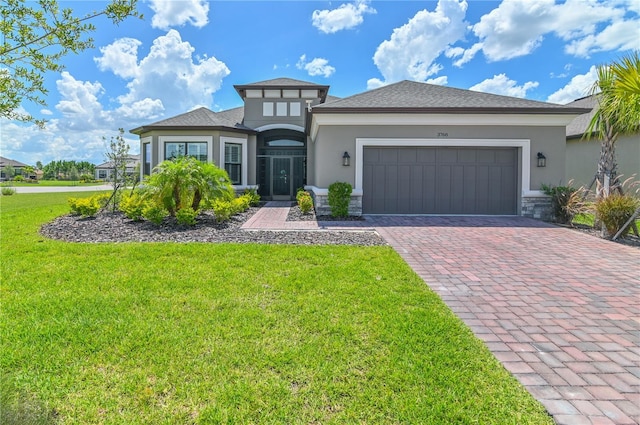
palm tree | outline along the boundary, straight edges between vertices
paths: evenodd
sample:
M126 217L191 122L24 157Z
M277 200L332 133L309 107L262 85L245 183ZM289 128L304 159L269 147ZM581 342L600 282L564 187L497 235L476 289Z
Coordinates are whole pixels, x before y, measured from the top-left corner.
M231 182L226 172L212 164L201 162L192 157L181 156L173 160L164 161L157 166L148 181L147 186L154 200L165 207L171 216L175 216L176 212L182 208L190 207L196 212L202 202L210 202L218 198L233 198L233 192Z
M591 94L597 97L598 103L596 111L584 135L587 140L594 136L601 139L601 150L597 173L598 186L597 198L601 198L609 193L610 186L618 187L617 165L615 157L615 143L618 136L637 133L640 126L640 54L637 50L608 65L602 65L597 68L598 79L594 84L591 90Z

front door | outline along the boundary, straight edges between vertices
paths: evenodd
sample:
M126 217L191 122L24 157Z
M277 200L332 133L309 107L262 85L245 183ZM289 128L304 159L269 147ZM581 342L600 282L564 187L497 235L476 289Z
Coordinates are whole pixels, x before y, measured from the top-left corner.
M293 191L292 186L293 181L291 173L292 169L292 157L272 157L271 175L272 199L275 200L291 200Z

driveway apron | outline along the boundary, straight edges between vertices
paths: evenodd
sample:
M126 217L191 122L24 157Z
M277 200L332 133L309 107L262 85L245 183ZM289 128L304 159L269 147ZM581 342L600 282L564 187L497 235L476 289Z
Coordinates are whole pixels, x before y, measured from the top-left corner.
M640 250L601 239L575 231L520 217L393 217L371 216L367 220L443 300L472 330L532 395L542 403L558 424L639 424L640 417Z

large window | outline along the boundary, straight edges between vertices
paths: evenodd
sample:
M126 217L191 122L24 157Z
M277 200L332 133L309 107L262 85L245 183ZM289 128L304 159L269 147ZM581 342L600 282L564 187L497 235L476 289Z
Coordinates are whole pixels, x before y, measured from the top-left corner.
M165 142L165 159L171 160L181 156L191 156L200 161L207 162L207 143L203 142Z
M143 146L143 175L150 175L151 173L151 143L144 143Z
M234 143L225 143L224 158L225 168L231 180L234 185L240 185L242 182L242 145Z

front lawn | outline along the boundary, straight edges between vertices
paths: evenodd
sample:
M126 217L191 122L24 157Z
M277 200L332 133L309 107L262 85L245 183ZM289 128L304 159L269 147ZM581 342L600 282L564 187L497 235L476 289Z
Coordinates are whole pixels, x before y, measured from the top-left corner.
M66 198L74 194L20 194L1 198L1 267L0 328L2 339L0 358L3 395L0 422L8 424L8 415L22 416L41 408L42 424L59 420L66 424L308 423L553 424L544 410L389 247L302 246L148 243L73 244L45 239L36 232L41 224L67 211Z

